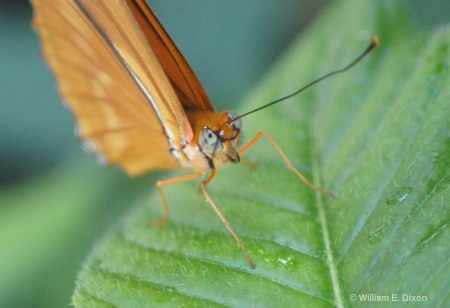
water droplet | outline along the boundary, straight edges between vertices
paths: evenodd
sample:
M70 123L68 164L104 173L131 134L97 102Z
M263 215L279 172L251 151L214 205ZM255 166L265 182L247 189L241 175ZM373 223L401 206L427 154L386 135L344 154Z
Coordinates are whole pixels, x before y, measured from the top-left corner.
M279 266L279 262L278 262L276 254L266 254L263 258L263 260L269 267L273 269Z
M277 268L281 266L284 270L288 272L292 272L296 270L298 268L298 264L297 261L293 255L284 253L282 252L266 253L263 249L259 249L261 250L258 250L258 255L262 256L263 261L271 268L273 269Z
M394 205L407 199L410 195L412 191L412 188L410 187L401 187L403 188L399 188L395 193L388 197L387 202L390 205Z
M278 257L278 261L283 267L287 272L292 272L298 268L298 266L297 262L294 257L295 256L289 255L286 257Z
M265 249L261 247L260 247L256 249L253 249L251 250L255 255L264 256L266 253Z
M368 238L369 242L372 244L374 244L380 241L382 237L383 233L383 228L381 228L377 230L369 233Z
M391 215L388 221L380 228L374 231L368 233L368 240L370 244L375 244L379 242L380 242L383 237L392 226L397 219L397 214L392 214L394 215Z

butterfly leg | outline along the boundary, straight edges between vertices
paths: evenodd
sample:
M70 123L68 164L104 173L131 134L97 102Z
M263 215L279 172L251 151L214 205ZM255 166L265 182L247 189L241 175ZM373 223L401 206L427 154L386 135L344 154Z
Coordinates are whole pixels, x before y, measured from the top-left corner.
M251 268L255 269L255 265L250 255L244 245L242 241L239 237L234 231L231 227L229 223L217 206L206 189L206 185L213 180L216 174L216 170L212 169L208 178L201 182L200 186L202 191L206 198L209 203L221 220L230 233L231 233L238 243L240 247L244 253L247 259L250 264Z
M163 225L168 222L169 215L169 211L166 200L165 195L162 188L165 186L171 185L184 182L187 182L195 179L204 174L202 173L195 173L187 175L171 179L160 181L157 182L156 185L159 192L162 204L163 210L163 216L161 219L155 220L150 220L150 224L155 225Z
M334 194L314 185L293 165L285 154L278 145L269 134L264 131L259 131L253 139L239 150L239 155L243 155L246 152L263 136L268 140L277 151L280 155L288 167L290 169L295 172L295 173L306 185L315 190L328 196L335 197Z

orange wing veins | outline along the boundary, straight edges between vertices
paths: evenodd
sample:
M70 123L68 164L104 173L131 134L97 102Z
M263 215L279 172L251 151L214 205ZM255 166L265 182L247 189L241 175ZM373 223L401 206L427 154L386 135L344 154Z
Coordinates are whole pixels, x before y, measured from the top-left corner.
M141 0L126 0L131 12L135 18L153 50L170 81L185 110L193 110L212 111L214 109L203 87L192 69L154 14L150 9L145 1Z

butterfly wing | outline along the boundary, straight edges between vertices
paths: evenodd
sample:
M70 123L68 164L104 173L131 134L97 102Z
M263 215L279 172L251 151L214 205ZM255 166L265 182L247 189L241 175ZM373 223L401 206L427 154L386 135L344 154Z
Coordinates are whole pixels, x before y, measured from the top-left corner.
M126 0L127 4L151 46L169 79L185 110L190 110L213 111L214 109L203 87L194 72L158 20L144 0Z
M76 117L79 135L82 140L104 158L107 163L121 166L129 175L137 175L153 169L174 169L180 167L172 151L182 155L181 147L192 139L192 130L178 97L159 60L148 43L148 30L144 31L139 27L143 20L137 22L130 8L141 9L143 4L137 6L131 2L112 0L105 1L67 0L32 0L35 14L34 25L40 34L43 45L43 53L59 82L59 91ZM171 41L166 34L165 39Z

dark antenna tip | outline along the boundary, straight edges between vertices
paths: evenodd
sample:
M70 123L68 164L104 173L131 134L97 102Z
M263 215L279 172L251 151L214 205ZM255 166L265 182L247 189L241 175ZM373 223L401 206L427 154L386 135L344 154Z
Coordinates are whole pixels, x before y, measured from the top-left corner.
M315 80L304 86L298 90L288 95L267 104L255 109L245 113L233 119L234 121L250 114L268 107L275 104L292 97L296 95L315 84L333 75L341 73L346 71L352 67L359 62L374 49L378 46L380 42L378 36L373 35L371 44L367 47L365 51L348 65L340 69L331 72Z

